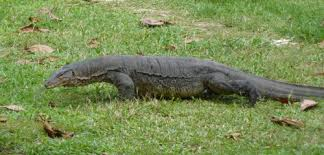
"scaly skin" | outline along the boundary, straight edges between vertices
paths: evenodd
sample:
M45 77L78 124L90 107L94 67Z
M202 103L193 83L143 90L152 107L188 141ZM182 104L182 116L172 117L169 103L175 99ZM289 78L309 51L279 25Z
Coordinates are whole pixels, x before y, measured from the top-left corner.
M104 56L67 65L57 72L52 75L45 83L45 88L52 88L60 86L77 86L90 84L96 82L105 82L113 84L118 88L119 96L124 99L131 99L138 96L147 96L178 97L183 98L187 97L198 96L205 92L221 94L237 94L247 96L253 106L259 98L269 98L277 100L284 100L299 101L307 97L311 97L324 98L324 88L289 84L253 76L218 63L211 61L192 58L168 57L124 56Z

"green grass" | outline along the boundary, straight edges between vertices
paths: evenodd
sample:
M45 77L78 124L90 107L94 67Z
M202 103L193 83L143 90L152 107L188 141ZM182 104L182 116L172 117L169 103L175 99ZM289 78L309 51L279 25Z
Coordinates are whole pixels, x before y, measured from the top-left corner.
M276 0L263 1L205 0L198 1L190 0L153 0L139 0L133 1L90 3L79 0L56 1L0 0L0 77L5 80L0 86L0 105L15 104L23 106L26 111L16 112L0 109L0 116L8 118L8 123L0 123L0 154L100 154L104 152L110 153L149 154L163 153L178 154L202 153L235 154L239 153L248 154L323 154L324 150L323 102L316 108L307 112L300 112L298 104L284 105L274 101L260 101L255 108L245 108L246 101L244 97L232 96L211 100L194 99L190 100L156 100L125 102L116 100L117 89L108 84L97 84L75 88L59 88L48 90L43 89L43 81L64 64L85 58L108 54L151 55L190 56L211 59L262 77L294 83L324 87L324 77L312 75L324 70L324 51L316 44L324 39L323 25L324 0L305 1L299 0L280 1ZM39 113L48 116L58 128L75 132L75 136L70 139L50 139L44 132L40 124L36 120ZM302 129L295 129L276 125L270 122L270 116L288 117L303 120L307 126ZM28 17L35 16L44 19L37 26L50 29L49 33L19 33L19 28L29 23ZM144 28L138 24L142 17L158 17L173 21L174 25L157 28ZM45 44L57 49L52 54L29 54L24 52L24 48L34 44ZM42 64L17 64L18 59L34 61L47 56L58 56L59 60ZM49 17L38 12L41 7L50 7L54 14L63 19L59 22L52 21ZM277 47L271 44L273 39L290 38L296 45ZM98 38L100 43L98 48L88 48L87 43L93 38ZM243 135L237 141L224 137L233 132L238 132ZM201 39L188 45L183 43L188 37ZM167 45L176 45L176 50L165 50ZM58 104L54 109L48 106L49 101Z

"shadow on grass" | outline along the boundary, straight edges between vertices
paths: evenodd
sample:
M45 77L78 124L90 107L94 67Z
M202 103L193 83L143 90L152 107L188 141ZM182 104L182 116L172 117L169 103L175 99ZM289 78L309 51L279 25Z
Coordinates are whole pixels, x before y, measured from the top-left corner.
M42 97L47 103L51 102L56 104L57 106L62 107L70 106L74 107L85 106L90 104L92 105L96 105L109 104L119 102L128 102L130 101L119 100L117 90L113 89L108 89L101 87L92 87L84 86L86 87L70 88L58 88L51 90L45 90ZM136 99L142 102L148 102L156 99L162 101L164 100L169 101L193 101L193 103L196 99L203 100L211 102L211 104L215 103L219 103L227 105L235 104L240 105L244 107L251 107L246 97L235 95L221 95L213 94L211 95L203 95L198 97L186 98L181 98L151 97L140 97Z

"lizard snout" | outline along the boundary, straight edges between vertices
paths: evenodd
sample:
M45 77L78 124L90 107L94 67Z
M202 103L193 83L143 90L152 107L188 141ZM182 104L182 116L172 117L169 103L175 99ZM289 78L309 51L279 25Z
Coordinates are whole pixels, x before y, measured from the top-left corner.
M52 88L50 83L51 82L47 81L44 83L44 87L48 89L51 88Z

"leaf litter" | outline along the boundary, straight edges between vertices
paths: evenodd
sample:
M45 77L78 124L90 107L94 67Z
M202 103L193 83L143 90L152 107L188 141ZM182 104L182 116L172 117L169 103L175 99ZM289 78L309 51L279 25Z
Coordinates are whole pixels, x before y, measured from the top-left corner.
M225 136L227 138L229 138L235 140L239 140L240 136L241 138L241 133L236 132L232 132L234 133L231 133Z
M89 48L98 48L99 44L100 44L98 40L98 38L94 38L90 40L87 45L88 45Z
M24 26L20 28L20 32L26 33L39 32L49 32L49 29L44 28L40 28L33 23L30 24L25 26Z
M28 20L33 23L36 23L41 21L41 19L37 17L29 17Z
M272 40L272 45L278 46L279 47L290 44L290 45L294 45L298 44L294 42L293 43L291 39L283 39L285 38L277 40Z
M174 45L168 45L163 48L166 50L170 51L174 51L178 48Z
M304 127L304 123L302 121L294 119L288 118L284 117L286 118L280 118L273 116L272 115L271 120L272 122L283 126L287 126L291 127L300 128Z
M73 132L68 132L58 129L51 124L49 120L44 117L45 116L40 115L39 117L39 121L42 123L44 131L45 131L50 138L60 138L62 137L66 139L71 138L75 135L74 134Z
M203 39L200 37L186 37L184 41L185 44L191 44L192 43L201 41Z
M322 40L319 44L318 42L318 46L321 48L324 48L324 40Z
M301 111L306 111L317 106L317 102L313 100L306 99L302 101L301 104Z
M24 111L24 108L22 106L16 105L6 105L4 106L0 106L0 108L5 108L9 110L18 112L23 111Z
M318 73L314 73L313 76L324 76L324 72L316 72Z
M7 118L0 116L0 123L6 123L7 122Z
M37 63L40 64L45 64L47 62L54 62L59 60L60 58L56 56L49 56L47 57L43 57L37 60Z
M43 54L47 53L51 53L55 50L54 49L46 45L38 44L36 44L29 47L26 47L25 50L30 53L43 53Z
M141 20L141 24L144 26L149 27L157 27L169 25L173 24L174 23L165 20L159 19L145 18Z

